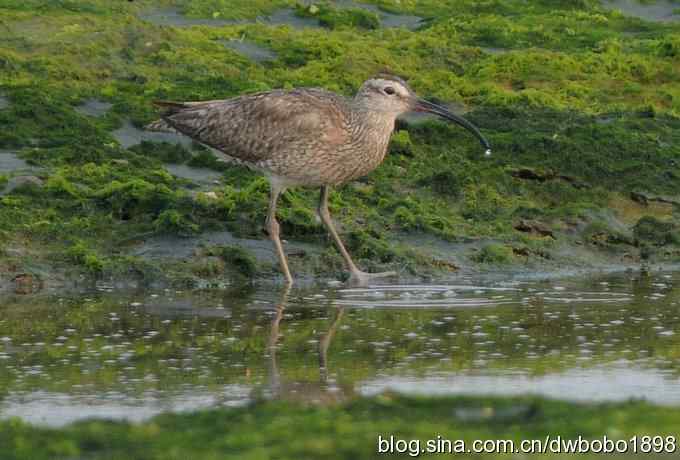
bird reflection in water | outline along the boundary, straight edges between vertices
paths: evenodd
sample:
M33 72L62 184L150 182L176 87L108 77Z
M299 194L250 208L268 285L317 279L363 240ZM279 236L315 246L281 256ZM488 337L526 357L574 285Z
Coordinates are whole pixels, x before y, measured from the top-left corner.
M328 352L344 315L344 307L338 308L330 325L318 342L319 380L315 381L300 380L292 381L285 379L282 375L277 355L279 348L284 346L281 337L281 324L283 320L290 292L290 288L285 288L282 294L280 302L276 305L275 314L271 323L267 351L269 359L269 381L268 396L273 399L279 399L318 404L331 404L341 402L350 398L354 395L353 385L345 386L337 384L329 370Z

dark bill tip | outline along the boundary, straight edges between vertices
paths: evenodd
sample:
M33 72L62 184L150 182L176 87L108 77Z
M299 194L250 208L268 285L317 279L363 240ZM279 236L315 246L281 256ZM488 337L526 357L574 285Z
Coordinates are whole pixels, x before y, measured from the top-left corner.
M491 155L491 148L490 144L487 140L481 133L477 127L464 118L453 113L446 108L422 99L418 99L416 105L415 111L431 113L460 125L474 134L478 138L485 150L485 155L487 156Z

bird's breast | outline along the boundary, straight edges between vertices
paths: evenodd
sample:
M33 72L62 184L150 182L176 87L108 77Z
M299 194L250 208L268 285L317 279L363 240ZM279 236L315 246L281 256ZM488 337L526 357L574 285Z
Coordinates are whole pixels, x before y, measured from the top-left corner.
M352 136L350 141L338 147L332 161L328 162L324 166L327 172L328 182L335 185L339 185L356 179L365 176L379 166L384 159L389 141L389 134L368 131Z

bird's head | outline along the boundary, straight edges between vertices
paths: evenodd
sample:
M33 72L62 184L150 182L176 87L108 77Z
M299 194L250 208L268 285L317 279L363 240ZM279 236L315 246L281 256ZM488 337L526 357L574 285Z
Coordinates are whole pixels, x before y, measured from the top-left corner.
M355 98L362 106L372 111L382 112L395 118L407 112L414 111L431 113L461 126L472 132L480 141L486 150L486 154L490 156L491 150L490 144L474 125L462 117L450 112L447 108L419 98L404 80L395 76L382 74L365 81L359 90Z

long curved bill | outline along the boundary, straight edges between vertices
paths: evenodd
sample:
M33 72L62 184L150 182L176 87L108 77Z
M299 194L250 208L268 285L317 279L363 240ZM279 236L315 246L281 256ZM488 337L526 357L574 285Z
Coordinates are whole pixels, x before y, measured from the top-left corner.
M485 155L487 156L491 155L491 147L488 141L474 125L465 119L451 112L446 108L422 99L418 99L415 108L416 111L431 113L453 122L463 127L473 133L480 141L485 150Z

